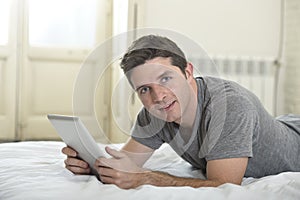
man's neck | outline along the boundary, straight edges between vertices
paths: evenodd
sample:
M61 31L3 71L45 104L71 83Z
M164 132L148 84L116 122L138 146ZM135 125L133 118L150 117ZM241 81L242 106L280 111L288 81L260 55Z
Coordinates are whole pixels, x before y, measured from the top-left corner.
M193 80L191 83L191 90L192 97L187 107L187 109L183 112L182 117L180 124L180 126L187 128L191 128L192 129L194 124L195 118L196 120L196 115L198 103L198 89L197 84L195 79L193 79Z

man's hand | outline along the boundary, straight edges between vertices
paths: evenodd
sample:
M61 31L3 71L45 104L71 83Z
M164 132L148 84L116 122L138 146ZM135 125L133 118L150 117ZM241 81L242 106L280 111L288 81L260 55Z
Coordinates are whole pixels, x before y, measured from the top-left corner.
M135 188L143 184L139 178L139 177L145 170L140 167L139 167L130 159L126 153L112 149L108 147L104 148L108 154L112 156L112 158L104 158L102 157L96 160L95 165L95 167L100 176L101 181L105 183L112 184L114 184L121 188L127 189L131 188Z
M90 174L91 170L88 163L78 158L78 154L75 150L70 147L65 147L62 149L62 153L66 155L67 155L67 159L63 162L65 162L65 167L69 170L75 174Z
M101 181L105 183L114 184L123 189L135 188L141 185L150 184L148 185L163 186L188 186L196 188L201 187L216 187L225 183L241 184L242 179L244 175L248 162L248 158L238 158L222 159L218 160L208 161L207 168L207 180L203 180L194 178L186 178L174 176L163 172L147 171L136 165L125 153L117 151L107 147L106 150L113 158L100 158L95 162L95 166L100 176Z

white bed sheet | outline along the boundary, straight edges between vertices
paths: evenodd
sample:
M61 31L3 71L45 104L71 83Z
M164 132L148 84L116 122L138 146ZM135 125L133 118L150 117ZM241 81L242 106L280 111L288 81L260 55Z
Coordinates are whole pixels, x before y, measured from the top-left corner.
M158 187L147 185L141 186L136 189L124 190L119 188L114 185L102 184L93 176L74 175L64 168L64 156L60 151L65 144L61 142L21 142L17 143L6 143L0 144L0 200L13 199L73 199L127 199L144 199L208 199L273 199L300 199L300 172L287 172L272 176L268 176L260 179L248 178L244 178L242 186L231 184L225 184L216 188L206 187L196 189L189 187ZM168 172L179 176L204 178L200 171L194 170L185 162L175 154L169 146L165 145L157 151L146 164L147 168ZM110 145L117 148L121 145Z

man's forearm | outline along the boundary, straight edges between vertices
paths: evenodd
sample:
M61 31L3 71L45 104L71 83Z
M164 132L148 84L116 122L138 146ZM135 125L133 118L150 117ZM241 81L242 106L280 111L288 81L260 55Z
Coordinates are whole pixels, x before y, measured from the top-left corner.
M163 172L153 171L148 171L150 172L145 172L141 174L140 179L143 183L141 184L147 184L157 186L188 186L196 188L203 187L216 187L225 183L226 182L215 180L204 180L193 178L187 178L177 177Z

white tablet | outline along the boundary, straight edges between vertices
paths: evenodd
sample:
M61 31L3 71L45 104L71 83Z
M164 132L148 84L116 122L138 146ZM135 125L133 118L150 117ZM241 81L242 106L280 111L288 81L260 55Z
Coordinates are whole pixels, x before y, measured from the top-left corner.
M88 163L92 171L92 173L98 176L98 174L94 168L94 164L97 158L101 157L105 157L105 154L101 150L82 122L79 117L73 116L68 116L60 115L50 114L46 115L62 139L66 144L72 148L77 151L79 157Z

